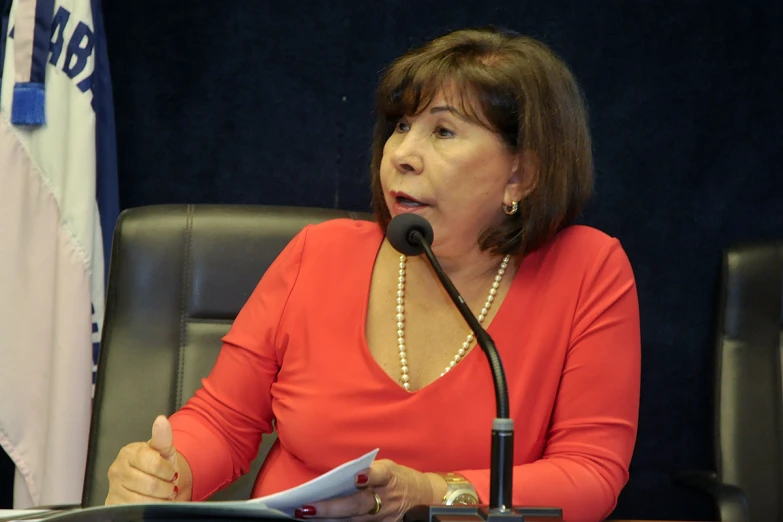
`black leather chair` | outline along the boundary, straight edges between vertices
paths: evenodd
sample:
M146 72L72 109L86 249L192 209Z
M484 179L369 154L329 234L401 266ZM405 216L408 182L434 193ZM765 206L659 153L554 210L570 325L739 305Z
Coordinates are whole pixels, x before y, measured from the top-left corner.
M115 228L111 257L104 326L96 386L82 506L103 505L108 489L107 470L122 446L130 442L149 439L151 424L157 414L170 414L179 409L196 390L215 362L221 344L220 340L268 267L288 242L307 224L335 218L372 219L371 215L330 209L259 206L203 205L165 205L131 209L122 213ZM265 437L251 472L211 499L248 499L258 468L276 437Z
M716 499L722 522L783 522L783 242L768 242L733 247L724 252L721 289L718 308L715 395L715 431L716 471L712 473L689 473L682 476L686 483L708 492Z

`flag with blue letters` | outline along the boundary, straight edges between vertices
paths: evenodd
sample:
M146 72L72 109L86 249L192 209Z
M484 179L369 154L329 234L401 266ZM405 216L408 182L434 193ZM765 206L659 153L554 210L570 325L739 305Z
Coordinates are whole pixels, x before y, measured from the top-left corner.
M112 231L119 211L113 109L105 39L99 0L0 0L3 9L0 57L0 339L0 444L15 463L14 507L77 503L81 500L91 409L92 386L103 319L105 274Z

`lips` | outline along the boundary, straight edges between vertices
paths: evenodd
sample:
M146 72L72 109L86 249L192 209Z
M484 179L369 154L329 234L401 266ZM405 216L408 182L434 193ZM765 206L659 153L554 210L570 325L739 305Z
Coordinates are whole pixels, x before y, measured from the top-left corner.
M401 192L393 191L389 194L395 199L390 210L393 215L398 215L408 213L415 213L420 212L429 207L429 205L411 195Z
M408 194L401 192L392 191L391 194L395 199L395 203L401 205L405 207L416 207L427 206L427 204L416 198Z

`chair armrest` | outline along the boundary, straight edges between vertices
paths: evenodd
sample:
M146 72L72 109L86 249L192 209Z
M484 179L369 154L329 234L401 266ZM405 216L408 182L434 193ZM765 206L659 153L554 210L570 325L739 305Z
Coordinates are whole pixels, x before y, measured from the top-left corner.
M689 471L676 474L676 480L684 485L703 491L711 495L718 506L721 522L750 522L750 515L747 500L741 489L733 485L724 483L719 480L715 472L703 471Z

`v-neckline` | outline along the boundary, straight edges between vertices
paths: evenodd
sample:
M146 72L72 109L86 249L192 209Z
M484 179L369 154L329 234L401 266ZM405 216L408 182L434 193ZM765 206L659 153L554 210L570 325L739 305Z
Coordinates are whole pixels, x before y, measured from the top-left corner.
M362 356L367 360L367 365L374 374L378 375L379 381L390 387L394 388L396 393L403 397L414 397L443 385L441 383L450 376L465 371L463 367L472 365L476 357L485 357L481 348L475 340L469 352L447 373L438 377L423 387L412 391L406 390L401 384L385 371L375 358L369 348L367 337L367 327L370 295L373 275L380 251L384 243L385 237L382 232L375 248L368 251L374 254L368 270L364 275L363 283L364 287L364 296L361 313L362 320L360 332ZM494 326L498 320L503 321L503 317L512 306L507 304L516 297L517 287L520 283L518 275L522 268L521 265L515 274L507 293L490 323L485 329L492 339L497 342L495 338L496 329Z

